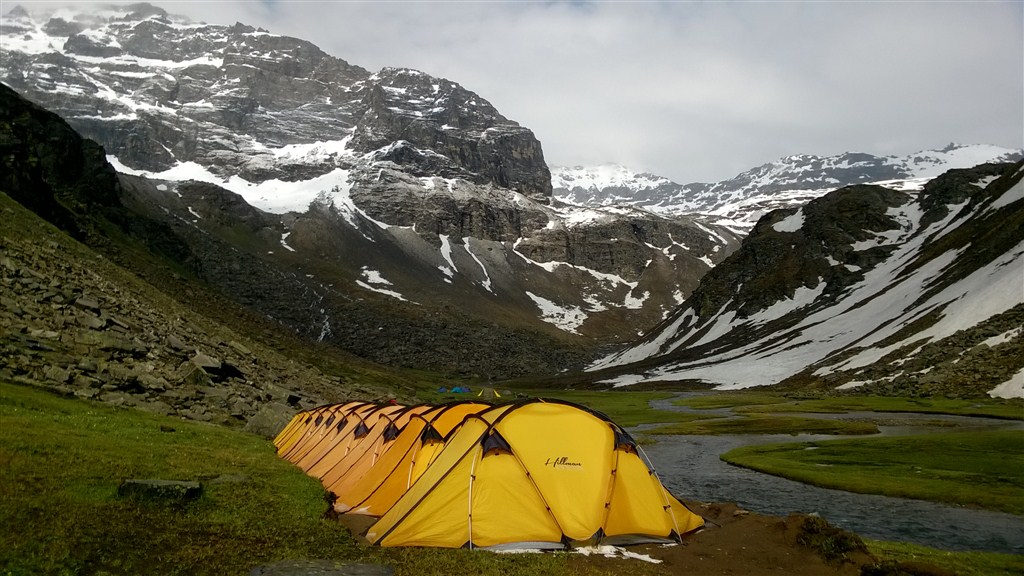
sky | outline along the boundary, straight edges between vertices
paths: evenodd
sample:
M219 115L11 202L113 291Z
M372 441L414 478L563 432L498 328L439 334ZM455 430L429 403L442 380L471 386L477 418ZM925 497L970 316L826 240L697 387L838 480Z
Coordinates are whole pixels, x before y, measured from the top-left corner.
M215 24L240 22L312 41L327 53L373 71L389 66L413 68L455 81L492 103L505 116L531 129L540 141L549 165L622 164L683 183L724 180L748 169L793 154L831 155L849 151L902 155L957 142L1024 148L1024 1L965 2L893 1L629 2L422 1L182 0L152 2L171 12Z

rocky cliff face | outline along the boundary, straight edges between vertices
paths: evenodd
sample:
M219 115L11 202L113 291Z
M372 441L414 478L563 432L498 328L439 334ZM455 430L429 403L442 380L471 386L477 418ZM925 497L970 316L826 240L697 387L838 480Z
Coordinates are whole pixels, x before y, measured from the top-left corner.
M658 322L696 285L696 279L738 245L738 236L702 218L664 217L640 210L582 209L551 202L551 180L539 143L529 130L502 116L486 100L455 83L412 70L391 68L372 73L326 54L309 43L240 25L227 27L193 23L150 6L134 5L105 12L34 14L15 9L3 18L5 58L0 67L3 82L62 115L74 128L102 143L120 174L119 201L133 218L123 219L133 239L222 294L308 338L351 350L374 361L473 375L502 377L581 366L596 347L632 338L637 327Z

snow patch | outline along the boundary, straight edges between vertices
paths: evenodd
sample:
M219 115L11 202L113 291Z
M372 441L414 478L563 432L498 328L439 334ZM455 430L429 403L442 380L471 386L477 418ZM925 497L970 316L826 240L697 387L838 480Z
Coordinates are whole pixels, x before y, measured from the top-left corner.
M597 545L584 547L574 548L573 552L581 554L585 556L598 555L610 558L627 558L640 560L651 563L660 564L662 561L645 554L641 554L627 550L625 548L608 545Z
M287 232L282 234L280 241L280 243L283 247L292 252L297 251L286 242L286 241L291 232Z
M779 232L795 232L800 230L804 223L804 214L801 207L795 213L772 225L773 229Z
M1024 398L1024 367L1007 381L997 386L988 392L989 397L1006 399L1019 398Z
M438 267L444 275L451 279L458 270L452 258L452 251L448 235L439 234L439 238L441 242L440 252L442 257L448 264L448 266L440 266Z
M381 273L368 267L362 267L361 279L356 281L357 285L365 289L395 298L404 302L410 302L404 296L397 292L382 287L389 286L393 284L384 278Z
M586 321L587 315L582 309L576 306L560 306L554 302L527 291L524 293L537 305L541 312L541 319L546 322L550 323L562 330L574 334L578 334L576 329Z

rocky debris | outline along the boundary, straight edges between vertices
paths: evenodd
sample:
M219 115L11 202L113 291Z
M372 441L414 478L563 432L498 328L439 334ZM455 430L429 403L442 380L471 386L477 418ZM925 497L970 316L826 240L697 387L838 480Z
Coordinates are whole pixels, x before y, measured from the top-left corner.
M308 366L300 365L187 311L143 283L56 231L31 228L32 215L5 197L0 197L0 217L13 225L0 236L0 362L0 378L52 388L75 396L187 419L243 426L255 418L251 430L272 437L295 411L348 397L335 381ZM33 231L23 233L23 224Z
M124 481L118 486L117 495L123 498L133 498L141 500L183 503L197 499L203 494L203 486L197 481L183 481L152 479L129 479Z

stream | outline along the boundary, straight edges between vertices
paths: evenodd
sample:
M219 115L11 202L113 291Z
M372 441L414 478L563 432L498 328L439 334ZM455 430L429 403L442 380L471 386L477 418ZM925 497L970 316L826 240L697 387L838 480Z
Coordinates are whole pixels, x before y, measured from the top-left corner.
M720 455L736 447L759 444L812 441L841 438L845 436L760 434L756 435L728 435L658 436L657 442L643 448L666 487L679 497L705 502L733 502L750 511L782 517L792 512L818 514L832 524L871 539L908 542L946 550L972 550L1024 554L1024 517L1011 514L903 498L864 494L821 488L727 464L719 459ZM906 413L853 412L844 414L789 414L785 415L826 418L867 419L877 422L882 435L900 435L941 432L953 426L983 429L1003 428L1024 429L1024 422L985 418ZM669 399L652 402L652 408L661 410L690 411L706 414L732 415L731 410L695 410L674 405Z

